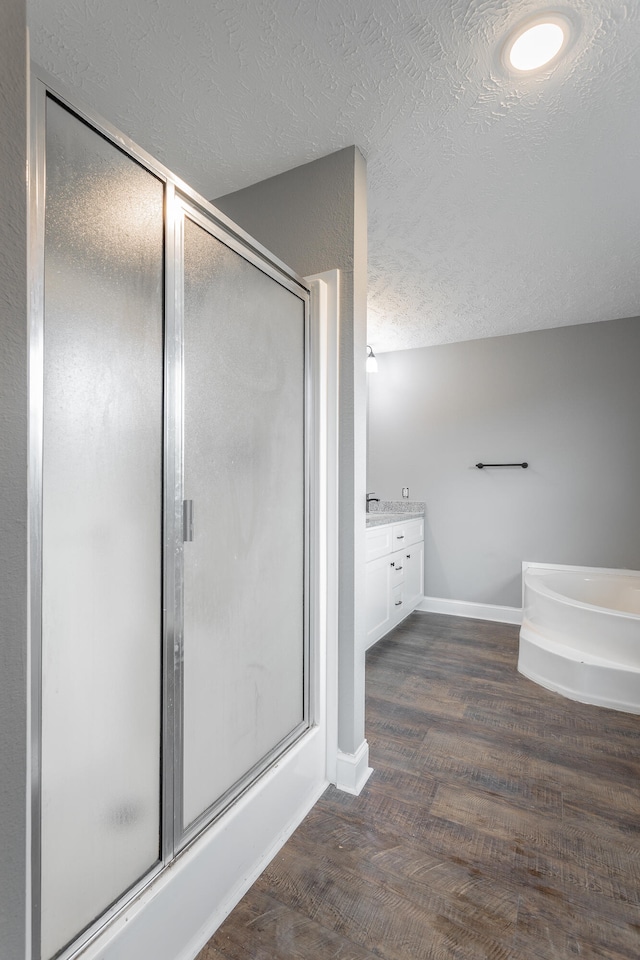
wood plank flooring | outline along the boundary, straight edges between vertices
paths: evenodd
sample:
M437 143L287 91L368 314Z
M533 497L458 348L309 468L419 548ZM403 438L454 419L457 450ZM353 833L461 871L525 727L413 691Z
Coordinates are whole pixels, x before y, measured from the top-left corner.
M637 960L640 956L640 717L575 703L540 688L516 673L517 627L416 612L369 652L367 662L367 734L374 773L358 799L330 788L196 960L566 960Z

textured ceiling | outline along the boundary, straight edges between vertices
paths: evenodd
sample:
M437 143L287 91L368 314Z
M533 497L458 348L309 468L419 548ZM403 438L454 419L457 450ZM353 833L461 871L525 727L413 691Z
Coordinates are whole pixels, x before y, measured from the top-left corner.
M30 0L32 57L208 198L219 196L354 143L367 158L369 193L369 341L378 352L640 314L640 0L571 0L553 7L566 13L578 28L571 49L552 71L528 78L508 76L498 57L504 38L515 24L549 4L497 0L104 0Z

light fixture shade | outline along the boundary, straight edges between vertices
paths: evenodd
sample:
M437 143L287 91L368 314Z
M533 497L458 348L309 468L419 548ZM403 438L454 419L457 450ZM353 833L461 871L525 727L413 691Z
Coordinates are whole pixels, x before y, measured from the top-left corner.
M378 373L378 365L377 360L373 351L371 347L367 344L366 373Z
M527 19L512 31L503 48L503 62L508 70L520 74L531 73L553 63L568 46L571 38L571 23L567 17L554 11L549 11Z
M509 59L512 67L521 71L527 71L535 69L547 63L557 55L564 43L564 31L557 23L540 23L531 27L519 36L510 48Z

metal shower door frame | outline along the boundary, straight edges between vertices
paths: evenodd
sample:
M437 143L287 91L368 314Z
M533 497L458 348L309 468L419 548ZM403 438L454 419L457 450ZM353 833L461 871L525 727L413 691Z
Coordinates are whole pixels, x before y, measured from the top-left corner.
M314 541L317 529L312 484L316 440L312 380L314 343L310 330L310 293L305 282L210 203L102 117L61 88L59 82L33 64L31 78L29 165L28 174L29 218L29 466L28 485L29 507L29 690L30 702L28 741L30 780L29 821L30 870L29 885L31 918L28 927L31 960L43 960L40 952L42 664L42 494L43 486L44 266L46 101L50 97L161 181L164 186L164 278L163 561L161 767L162 772L160 858L152 868L57 956L55 960L70 960L90 943L160 876L164 869L261 776L316 722L318 708L313 674L316 643L312 630ZM181 785L182 781L182 672L183 660L182 477L183 422L182 417L182 338L183 334L182 259L176 255L182 241L181 226L185 214L304 302L304 425L304 518L304 721L226 795L185 831L182 827Z
M176 395L168 401L170 407L182 413L176 420L175 445L171 459L175 466L174 482L175 500L174 532L173 549L176 561L172 583L174 591L177 627L174 638L175 683L173 712L174 720L173 756L180 759L174 765L173 834L176 853L188 845L250 787L310 727L311 693L310 662L311 607L310 558L311 520L310 487L313 425L312 414L312 400L310 312L310 294L293 275L286 277L277 265L265 263L262 256L248 248L246 244L220 226L207 210L178 188L174 193L168 219L172 221L175 272L174 277L174 369L172 380ZM183 522L182 506L184 502L184 422L182 369L182 347L184 343L184 223L187 218L265 274L299 297L304 305L304 412L305 433L304 454L304 587L303 720L292 731L190 824L183 824L183 729L182 724L183 708L184 634L182 630L184 605ZM165 550L171 549L167 541Z

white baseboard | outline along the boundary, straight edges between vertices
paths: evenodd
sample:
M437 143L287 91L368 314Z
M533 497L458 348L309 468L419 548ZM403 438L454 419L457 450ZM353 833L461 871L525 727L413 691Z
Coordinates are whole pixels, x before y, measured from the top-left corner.
M415 608L419 611L439 613L449 615L519 625L522 621L522 609L512 607L432 597L424 597L420 604Z
M368 743L365 739L354 754L348 754L338 750L336 769L336 787L345 792L358 796L373 771L369 764L369 748Z

